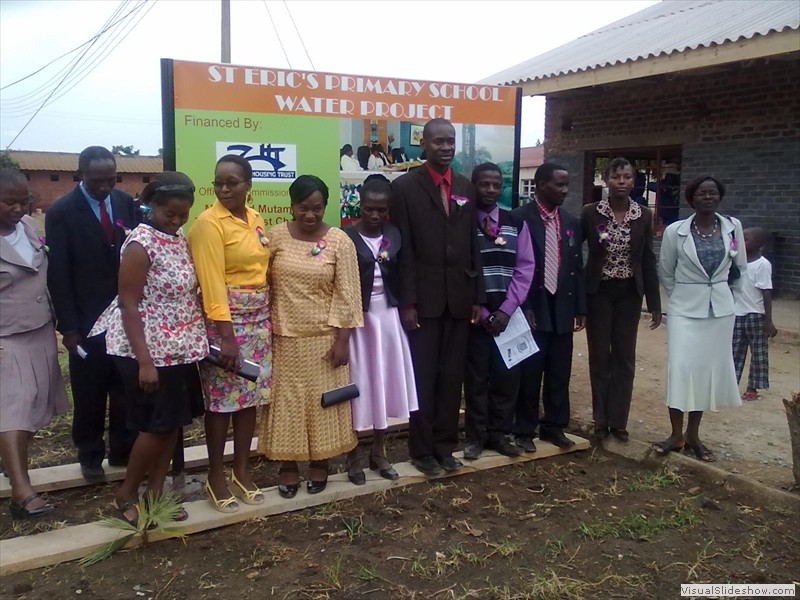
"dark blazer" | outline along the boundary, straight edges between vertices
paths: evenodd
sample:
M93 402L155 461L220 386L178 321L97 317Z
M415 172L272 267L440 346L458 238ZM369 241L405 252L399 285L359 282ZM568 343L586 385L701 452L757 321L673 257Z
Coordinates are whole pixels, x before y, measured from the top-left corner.
M400 231L396 226L386 223L383 227L383 238L388 241L387 255L389 259L379 263L385 291L390 306L399 306L399 289L400 285L397 255L402 245ZM343 229L353 241L356 248L360 279L363 311L368 312L374 280L374 270L376 259L371 249L363 240L354 224L349 224Z
M470 319L472 306L485 302L475 224L475 193L473 183L453 170L449 217L444 211L439 190L435 186L424 164L397 178L392 185L391 219L400 231L403 243L398 259L400 270L400 301L402 305L416 305L419 318L439 318L447 310L454 319ZM459 207L451 196L463 197L470 200Z
M46 242L50 250L48 276L48 284L57 320L57 328L62 334L76 332L85 337L98 317L118 293L119 252L126 235L124 229L133 229L138 223L132 197L123 191L115 190L111 191L112 220L114 224L114 244L109 244L99 222L77 185L74 190L56 201L48 209L45 216Z
M657 264L653 246L653 215L649 208L641 206L642 213L641 217L630 222L631 236L630 248L631 266L639 295L646 297L649 312L661 311L661 304ZM585 267L585 281L586 293L590 295L598 291L607 250L600 242L596 229L597 225L606 224L609 220L597 210L598 203L592 203L584 206L581 217L582 232L588 248L588 257Z
M574 328L574 319L576 315L585 315L587 311L583 275L583 266L580 221L562 207L558 207L561 230L561 257L557 291L555 297L555 334L564 334L572 332ZM553 332L553 324L546 290L544 286L544 266L545 234L544 225L534 200L527 204L512 211L512 215L524 219L528 226L534 248L536 268L526 307L534 311L537 331Z

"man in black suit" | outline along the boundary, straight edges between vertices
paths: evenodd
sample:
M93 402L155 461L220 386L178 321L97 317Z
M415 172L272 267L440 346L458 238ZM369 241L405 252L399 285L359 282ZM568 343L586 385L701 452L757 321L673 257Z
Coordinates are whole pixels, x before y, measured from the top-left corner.
M69 351L69 366L74 408L72 434L84 478L91 481L103 480L104 473L102 463L105 453L103 434L106 411L106 398L109 397L109 465L125 466L136 434L128 430L126 425L124 393L121 380L111 359L106 353L104 336L86 337L96 320L117 294L118 284L119 252L127 231L136 227L137 221L133 200L129 194L113 189L116 183L116 163L113 154L103 147L91 146L80 152L78 167L82 180L72 191L56 201L47 211L45 220L46 240L50 250L48 284L64 346Z
M520 389L517 401L514 431L516 444L527 452L536 452L533 438L538 425L540 438L566 449L574 444L563 432L569 421L569 385L573 348L573 333L582 330L585 325L586 306L581 249L581 229L579 219L560 207L568 194L569 174L565 168L553 163L545 163L538 168L534 176L535 196L532 202L511 212L527 223L533 243L536 265L534 279L528 295L526 313L531 324L534 338L540 350L522 363ZM543 381L543 416L539 419L539 404Z
M446 119L433 119L425 125L421 144L427 154L428 163L394 180L391 210L392 220L400 229L403 245L399 254L401 319L408 332L418 390L419 410L411 415L409 426L409 452L413 463L422 473L434 475L444 470L455 471L464 465L452 455L458 440L458 422L470 321L475 324L480 318L480 305L484 300L480 272L480 257L475 226L474 188L470 181L449 168L455 152L455 128Z

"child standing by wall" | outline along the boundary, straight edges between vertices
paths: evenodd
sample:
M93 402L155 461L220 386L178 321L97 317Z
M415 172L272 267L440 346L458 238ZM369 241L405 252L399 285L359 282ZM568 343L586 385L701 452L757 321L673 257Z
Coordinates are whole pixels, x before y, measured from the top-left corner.
M741 291L735 298L736 318L733 339L733 351L737 380L741 380L748 349L752 350L747 389L742 396L743 400L749 401L758 400L757 390L769 388L768 371L768 339L778 334L772 319L772 283L771 278L772 268L770 262L762 256L761 250L768 237L766 231L760 228L749 228L743 231L748 263L747 271L743 276Z

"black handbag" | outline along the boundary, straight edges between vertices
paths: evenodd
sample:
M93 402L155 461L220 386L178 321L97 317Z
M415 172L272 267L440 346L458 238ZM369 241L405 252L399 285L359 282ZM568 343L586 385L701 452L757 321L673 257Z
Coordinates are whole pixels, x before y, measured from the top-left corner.
M260 366L256 363L247 359L243 359L236 373L236 374L252 382L256 382L260 373ZM209 363L218 366L218 361L220 350L219 346L211 345L209 347L209 354L204 360Z
M355 384L349 384L349 385L331 390L322 393L321 400L321 405L323 409L343 402L352 400L360 395L360 392Z

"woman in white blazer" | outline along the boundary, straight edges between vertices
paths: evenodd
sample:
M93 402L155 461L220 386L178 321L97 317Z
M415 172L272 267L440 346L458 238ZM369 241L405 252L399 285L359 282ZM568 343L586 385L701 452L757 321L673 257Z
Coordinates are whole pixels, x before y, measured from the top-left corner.
M683 448L698 459L707 462L715 461L714 453L704 446L699 437L699 427L704 411L741 404L734 367L731 348L735 314L732 288L738 288L747 265L742 226L739 221L715 212L724 197L725 186L711 175L703 175L691 181L685 188L686 200L695 212L687 219L673 223L664 232L660 253L659 276L669 298L667 317L668 358L667 363L666 398L672 430L670 437L651 446L655 452L663 455ZM684 413L689 413L685 434L683 430Z

